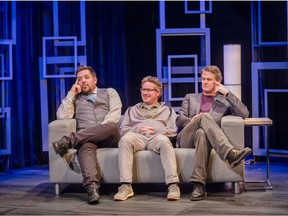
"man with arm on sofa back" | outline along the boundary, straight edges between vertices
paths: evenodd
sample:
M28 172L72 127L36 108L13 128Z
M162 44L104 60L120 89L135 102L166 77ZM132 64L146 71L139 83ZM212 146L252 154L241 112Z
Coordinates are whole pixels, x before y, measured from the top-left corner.
M220 127L221 118L226 115L234 115L244 118L248 117L249 112L246 106L230 91L220 83L222 80L222 75L220 69L216 66L207 66L201 70L202 86L203 93L193 94L187 94L184 99L180 108L176 122L178 127L182 129L177 138L177 145L183 148L196 148L196 156L191 178L191 182L194 184L190 199L194 201L205 199L207 195L205 187L207 175L207 167L212 147L222 160L227 160L232 168L236 166L246 157L251 154L252 150L250 148L238 149L234 148L223 132Z
M168 191L167 200L176 200L180 199L180 191L178 186L179 180L177 170L175 154L170 138L176 137L177 133L176 118L176 113L171 107L165 106L163 102L158 102L163 90L162 84L158 78L149 76L142 79L140 92L143 102L137 104L127 109L125 113L124 118L120 127L120 132L122 136L119 142L119 161L120 179L121 185L118 189L118 193L114 195L114 200L118 201L122 201L134 195L132 187L132 178L133 156L135 152L147 149L159 154L165 174L165 181L168 186Z
M78 159L81 169L83 177L83 185L88 193L88 204L95 204L99 202L99 181L96 177L96 151L97 147L118 147L118 142L120 138L120 134L116 124L120 120L122 103L118 94L114 88L97 88L97 79L95 71L91 67L85 66L79 66L76 72L76 81L67 94L57 111L57 119L70 119L74 117L77 122L77 132L73 132L68 136L64 136L59 140L52 143L54 149L57 154L64 152L71 148L77 149ZM65 154L65 159L68 164L71 162L72 156L69 152Z

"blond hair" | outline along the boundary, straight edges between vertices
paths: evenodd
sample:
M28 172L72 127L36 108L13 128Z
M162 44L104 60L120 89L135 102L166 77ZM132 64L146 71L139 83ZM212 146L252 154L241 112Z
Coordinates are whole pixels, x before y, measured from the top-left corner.
M215 75L215 79L219 82L223 81L222 80L222 75L221 71L217 66L213 65L212 66L208 66L204 67L201 71L201 76L203 72L204 71L206 71L210 72Z

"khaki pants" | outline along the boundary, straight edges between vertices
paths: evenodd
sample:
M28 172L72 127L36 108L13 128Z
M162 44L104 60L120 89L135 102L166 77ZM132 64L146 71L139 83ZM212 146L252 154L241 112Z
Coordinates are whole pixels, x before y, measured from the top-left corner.
M176 159L174 150L169 138L166 136L161 134L148 138L143 135L136 133L132 132L128 132L120 139L119 144L119 158L120 180L121 183L132 183L132 174L133 160L133 156L135 152L147 149L147 150L151 150L159 154L161 159L162 165L164 169L165 175L165 180L166 184L174 183L179 182L177 171Z

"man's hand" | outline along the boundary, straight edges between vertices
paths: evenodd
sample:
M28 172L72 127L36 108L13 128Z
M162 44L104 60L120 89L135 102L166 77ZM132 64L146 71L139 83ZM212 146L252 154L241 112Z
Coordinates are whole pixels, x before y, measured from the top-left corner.
M202 115L202 113L201 113L194 115L191 120L191 122L197 118L198 117Z
M215 81L216 87L215 88L216 94L218 92L225 96L227 95L228 91L228 89L223 85L219 82Z
M77 78L76 81L71 88L70 91L74 93L75 95L81 93L82 89L81 91L81 86L77 84Z
M152 127L147 126L143 126L140 130L142 135L154 135L155 133L155 129Z

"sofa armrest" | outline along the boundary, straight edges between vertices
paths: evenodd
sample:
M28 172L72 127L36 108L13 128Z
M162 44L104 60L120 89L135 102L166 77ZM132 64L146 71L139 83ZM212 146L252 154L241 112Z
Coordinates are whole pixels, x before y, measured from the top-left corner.
M52 121L49 125L49 141L50 145L53 141L56 141L62 138L63 136L68 135L72 132L75 132L76 130L76 120L74 119L69 119L65 120L56 120Z
M52 146L52 142L56 141L60 139L64 136L68 136L71 132L75 132L76 130L76 120L74 119L69 119L67 120L55 120L50 123L49 124L48 128L49 144L49 163L50 181L55 183L62 182L64 181L66 174L67 170L68 170L62 159L58 154L57 156Z
M222 117L221 123L221 127L224 133L233 146L237 147L238 148L243 148L244 146L244 123L242 118L238 116L235 116L230 115Z

